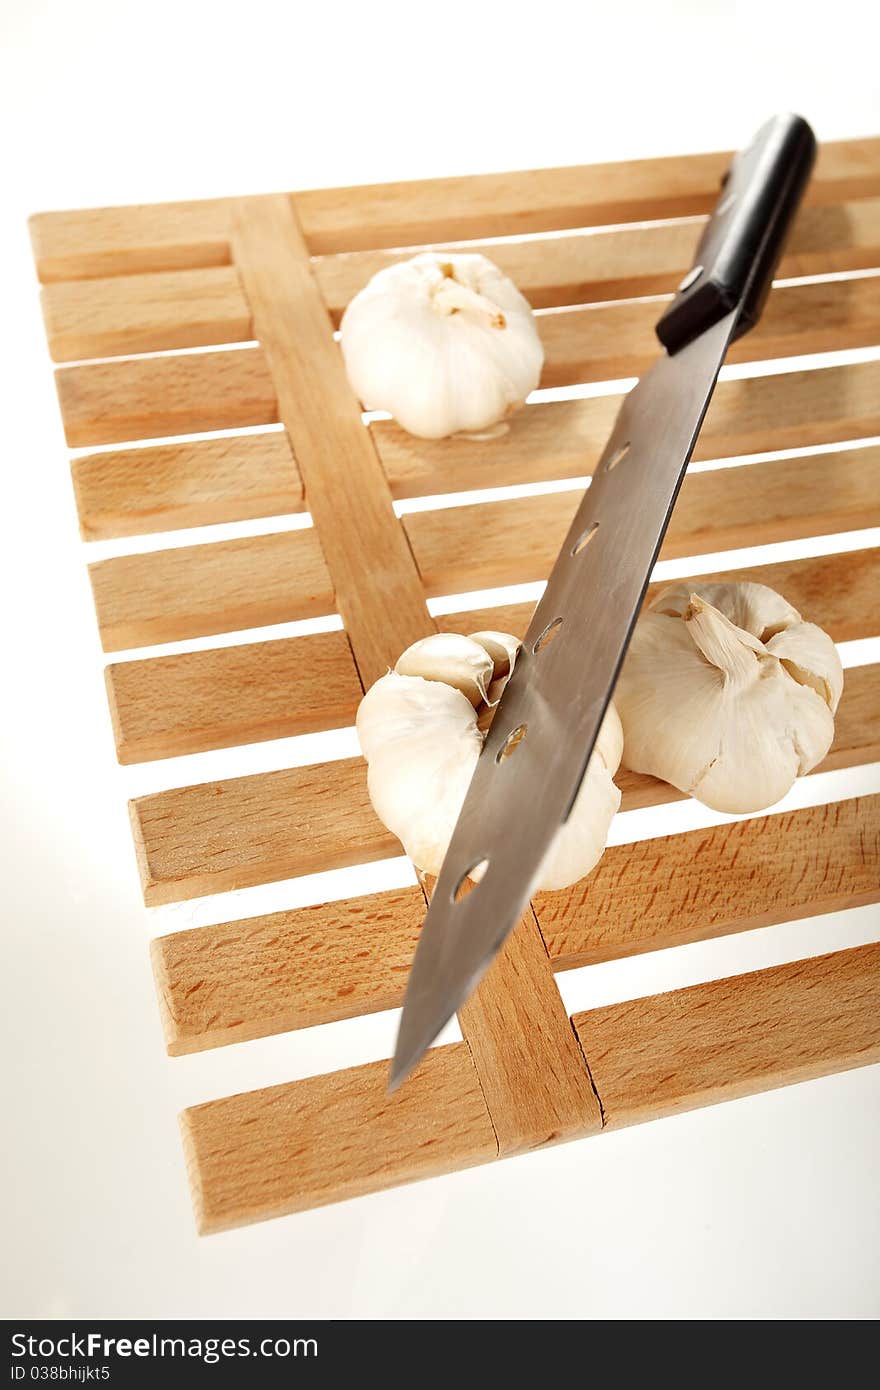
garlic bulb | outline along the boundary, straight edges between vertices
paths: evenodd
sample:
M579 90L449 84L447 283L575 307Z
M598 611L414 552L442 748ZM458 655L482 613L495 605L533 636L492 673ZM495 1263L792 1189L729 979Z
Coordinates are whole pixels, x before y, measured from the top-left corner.
M702 583L697 594L685 583L665 589L640 617L614 694L624 730L623 766L662 778L714 809L735 814L764 809L783 797L797 778L818 764L830 748L843 680L842 666L832 640L771 589L753 582Z
M368 792L377 815L399 840L418 869L438 875L485 738L478 725L478 714L499 699L513 668L520 643L508 634L482 631L470 637L439 633L414 644L398 660L395 670L380 678L363 697L356 717L361 750L368 763ZM620 793L611 779L620 762L624 734L613 704L607 713L583 783L567 822L560 828L536 876L535 889L563 888L587 875L602 855L611 821L620 803Z
M443 254L427 252L379 271L347 306L341 324L341 345L349 380L366 409L388 411L408 433L427 438L441 438L460 431L474 432L486 429L515 411L538 384L543 363L543 349L530 306L510 279L481 254Z

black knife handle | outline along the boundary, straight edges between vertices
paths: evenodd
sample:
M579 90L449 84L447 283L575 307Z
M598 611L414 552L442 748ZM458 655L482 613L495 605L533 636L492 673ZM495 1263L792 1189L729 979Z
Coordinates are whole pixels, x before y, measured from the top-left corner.
M674 354L743 301L734 336L739 337L758 321L791 225L815 161L816 141L810 125L800 116L783 113L767 122L746 149L736 156L722 182L722 194L704 230L693 265L656 326L657 336L670 354Z

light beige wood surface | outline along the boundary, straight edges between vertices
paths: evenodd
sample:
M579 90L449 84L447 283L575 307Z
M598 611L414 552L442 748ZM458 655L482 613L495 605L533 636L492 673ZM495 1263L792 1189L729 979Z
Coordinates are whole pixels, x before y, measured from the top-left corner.
M106 539L300 512L304 510L304 496L300 478L285 432L277 430L263 433L103 452L75 457L71 466L82 537L87 540Z
M384 1093L386 1064L378 1063L215 1101L184 1111L182 1123L200 1230L209 1233L490 1160L496 1155L478 1100L475 1076L466 1046L460 1044L431 1050L410 1085L389 1098ZM576 1015L573 1021L591 1059L607 1127L613 1128L704 1104L715 1103L880 1060L880 945L871 945Z
M116 557L90 565L89 571L102 642L107 652L330 614L335 608L334 591L315 528Z
M374 860L399 853L399 843L378 821L367 797L365 765L355 758L173 789L134 800L130 805L146 903L174 901ZM865 666L848 671L843 697L836 717L836 739L822 768L828 769L872 761L880 755L880 666ZM681 799L681 793L651 778L628 774L621 777L624 809Z
M58 362L204 346L229 342L244 342L254 337L249 311L234 266L223 266L204 269L51 284L43 288L42 303L46 333L53 359Z
M235 227L235 259L277 393L281 417L296 454L314 524L325 540L325 552L339 611L365 688L383 674L407 645L433 631L417 571L393 509L387 482L347 378L323 302L311 273L307 250L288 198L242 199Z
M106 560L90 568L104 649L114 650L326 614L343 605L332 584L314 529ZM387 669L411 640L432 630L422 598L547 578L582 493L574 491L411 514L404 522L408 547L388 503L389 558L393 540L399 557L383 581L381 615L392 609L401 613L400 632L375 649L369 682ZM870 448L713 470L687 477L661 551L661 558L674 558L868 527L880 522L880 448ZM349 588L369 567L354 538L344 549L348 571L338 576ZM366 511L357 512L356 529L365 534ZM349 599L349 617L357 613Z
M106 673L119 760L125 764L353 724L362 691L347 639L341 631L300 638L289 638L109 664ZM880 634L880 555L875 548L762 566L733 573L769 584L840 642ZM491 629L524 633L533 608L529 603L447 615L437 620L442 629L462 632ZM653 585L649 598L664 586Z
M880 1060L880 945L874 944L579 1014L572 1019L593 1066L608 1128L614 1128L798 1082Z
M396 497L409 497L584 476L591 473L606 443L623 397L615 395L545 403L524 408L510 422L510 431L499 438L478 443L460 437L441 441L416 440L391 422L376 422L371 426ZM720 382L694 449L695 461L867 438L880 433L880 363L872 362Z
M43 288L42 299L47 335L54 360L64 361L246 341L255 336L250 312L234 266L50 283ZM538 238L446 245L443 251L483 251L510 276L536 309L673 291L693 260L704 218ZM880 260L880 198L803 210L776 278L846 272L876 266ZM413 248L396 251L359 253L316 259L313 269L323 296L337 324L346 305L378 270L411 256Z
M672 292L691 265L706 218L693 218L573 232L554 236L438 244L444 252L483 253L510 276L535 309ZM880 198L856 202L801 209L775 278L837 273L874 267L880 263ZM359 252L315 258L314 270L325 299L337 322L347 305L374 274L413 255L416 248Z
M312 254L559 230L707 213L717 200L720 180L732 157L726 152L612 163L301 192L294 195L296 211ZM229 264L234 199L224 199L40 213L31 218L31 237L40 279L48 281ZM880 138L823 143L805 201L814 206L880 195Z
M502 1157L601 1129L601 1112L584 1057L557 988L540 931L531 909L527 910L479 986L459 1010L459 1021L478 1073Z
M275 422L280 418L264 348L246 347L230 350L90 363L59 368L56 377L68 444L91 445ZM850 347L870 346L880 335L880 277L876 276L778 287L772 291L758 326L732 346L730 361L753 362L799 354L832 350L844 342ZM628 300L546 312L537 319L546 354L541 386L559 386L638 376L658 357L654 327L666 300ZM339 378L338 391L345 379L339 352L326 350L324 366ZM295 453L299 452L289 412L287 422Z
M552 964L557 971L874 902L880 898L880 796L827 804L609 848L591 876L570 890L537 896L535 905ZM178 1055L400 1006L423 915L422 895L414 888L168 934L151 943L169 1054ZM722 885L709 895L706 882Z
M406 1182L496 1159L497 1147L474 1067L465 1044L431 1050L405 1087L389 1097L386 1091L388 1063L381 1062L207 1103L182 1112L181 1125L200 1233L209 1233L381 1189L393 1182Z
M82 531L88 540L300 511L304 506L301 481L283 432L108 451L75 459L73 471ZM381 452L393 495L399 499L431 493L580 476L590 472L606 440L622 397L617 394L604 398L531 407L513 419L510 432L496 443L452 439L439 442L416 441L391 425L373 425L372 432ZM869 437L880 432L880 362L871 362L719 383L696 447L695 458L702 460L744 453Z

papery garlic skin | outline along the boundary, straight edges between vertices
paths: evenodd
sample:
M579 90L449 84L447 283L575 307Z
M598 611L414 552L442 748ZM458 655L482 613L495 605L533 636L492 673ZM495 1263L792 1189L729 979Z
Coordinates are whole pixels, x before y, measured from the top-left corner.
M509 634L482 631L469 638L447 633L429 637L409 647L396 664L408 673L389 672L372 686L360 703L356 723L361 749L368 763L368 791L376 813L421 871L438 875L483 745L478 716L497 690L497 699L510 676L521 643ZM614 705L609 707L581 788L566 824L560 828L536 876L533 891L566 887L588 874L603 853L609 827L620 803L620 793L612 779L620 761L624 735ZM477 707L470 698L474 665L483 659L485 696Z
M424 253L379 271L348 305L341 321L340 342L350 383L366 409L388 411L405 430L419 437L434 438L486 429L514 412L539 383L544 355L531 307L510 279L484 255Z
M719 812L742 813L764 809L781 799L797 779L824 759L833 739L835 713L843 684L842 666L832 640L819 628L802 620L798 611L763 584L720 582L700 584L698 593L684 583L663 591L640 617L614 694L624 731L623 766L659 777Z

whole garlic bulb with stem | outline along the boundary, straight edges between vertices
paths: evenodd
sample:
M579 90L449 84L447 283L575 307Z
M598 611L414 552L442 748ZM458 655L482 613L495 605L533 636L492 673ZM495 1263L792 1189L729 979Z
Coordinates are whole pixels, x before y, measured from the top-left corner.
M479 714L497 702L512 671L520 643L507 633L481 632L469 637L439 633L413 644L398 660L395 670L380 678L363 697L357 715L357 731L362 751L368 763L368 791L377 815L399 840L419 870L438 875L485 738L478 724ZM624 736L613 704L607 713L583 783L567 822L559 829L536 877L536 890L567 887L589 873L603 853L610 824L620 804L620 793L612 780L620 761Z
M659 777L719 812L742 813L764 809L783 798L798 777L814 768L827 753L834 735L834 716L844 684L840 659L830 636L802 616L774 590L755 582L701 582L698 593L685 583L664 590L640 617L614 694L624 729L623 766Z
M396 263L378 272L347 306L341 322L341 346L350 383L366 409L388 411L407 432L426 438L440 438L459 432L479 432L487 429L514 412L539 383L544 353L531 308L512 281L484 255L425 252L405 262Z

